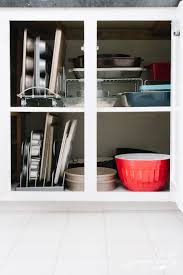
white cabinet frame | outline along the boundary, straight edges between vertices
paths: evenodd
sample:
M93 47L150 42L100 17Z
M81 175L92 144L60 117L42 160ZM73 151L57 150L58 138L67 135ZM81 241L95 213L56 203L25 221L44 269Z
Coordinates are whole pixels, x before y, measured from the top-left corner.
M175 201L175 196L177 188L176 180L179 176L176 168L176 160L175 155L177 151L175 147L176 139L175 111L176 107L177 80L176 75L177 66L174 60L174 52L177 46L173 37L172 42L172 103L171 107L141 108L122 108L100 108L98 111L105 112L134 112L139 111L146 112L167 111L171 113L171 183L170 192L97 192L96 189L96 168L97 148L97 109L96 104L97 84L96 61L97 53L96 49L97 43L97 21L120 21L124 20L141 21L172 21L172 26L176 28L175 21L176 21L179 8L121 8L116 8L21 8L0 8L0 33L1 37L0 50L0 85L1 89L0 112L0 173L1 177L0 188L0 201L8 201L6 200L14 201L109 201L113 202L132 201ZM10 21L84 21L84 41L85 63L85 108L38 108L10 107ZM11 172L10 165L11 161L10 156L11 147L10 128L10 112L25 112L27 111L32 112L84 112L85 125L85 192L25 192L11 191ZM182 100L181 106L183 109L183 99Z

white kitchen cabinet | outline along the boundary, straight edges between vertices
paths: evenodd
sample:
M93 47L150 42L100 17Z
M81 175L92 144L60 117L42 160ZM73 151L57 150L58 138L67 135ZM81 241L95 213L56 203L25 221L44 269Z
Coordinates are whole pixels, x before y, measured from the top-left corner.
M182 82L183 46L183 38L182 34L183 26L183 5L181 4L176 8L56 8L32 9L22 8L2 8L0 11L0 32L1 36L0 51L0 56L1 64L0 68L1 90L0 113L1 120L0 121L0 173L1 177L0 192L0 200L5 201L73 201L113 202L134 201L142 202L146 201L161 202L177 202L178 207L183 210L183 171L182 167L183 159L183 103ZM103 22L132 21L169 21L171 25L171 106L169 107L101 107L97 107L97 21ZM51 22L84 22L84 53L85 57L84 82L84 107L19 107L12 103L10 81L10 22L18 22L29 21ZM84 118L84 128L83 138L79 137L84 147L85 175L85 187L84 192L30 192L12 191L11 186L11 135L10 131L11 127L10 123L11 113L14 113L22 115L26 112L36 114L49 112L56 113L60 116L69 116L70 113L75 113ZM130 192L125 190L109 192L97 192L96 179L97 141L97 123L102 130L103 124L96 118L115 117L130 117L137 116L139 119L142 114L148 119L154 119L154 128L157 119L165 117L166 125L161 126L166 128L161 132L166 134L164 148L168 146L170 150L171 159L170 186L169 190L158 192ZM101 131L100 139L107 138ZM156 139L159 139L157 128L156 135ZM78 45L81 46L81 40Z

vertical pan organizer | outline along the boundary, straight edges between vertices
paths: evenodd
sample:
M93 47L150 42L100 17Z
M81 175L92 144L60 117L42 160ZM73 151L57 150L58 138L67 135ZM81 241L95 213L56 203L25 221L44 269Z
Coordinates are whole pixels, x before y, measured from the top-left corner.
M31 136L22 143L21 153L22 161L20 179L20 184L16 188L16 190L35 191L64 191L64 185L65 171L68 167L72 149L72 146L77 126L77 120L75 119L66 121L64 132L62 138L61 144L58 144L54 139L54 131L57 124L57 115L53 114L47 113L45 123L44 132L38 131L31 131Z
M61 89L62 81L59 81L62 79L62 75L59 75L59 68L63 69L63 63L64 41L63 31L60 29L56 29L55 34L54 46L52 55L49 54L50 52L48 43L37 36L34 38L30 37L27 29L25 29L23 39L23 51L22 70L21 87L21 91L18 95L21 100L21 106L59 106L59 101L61 101L61 97L59 93Z

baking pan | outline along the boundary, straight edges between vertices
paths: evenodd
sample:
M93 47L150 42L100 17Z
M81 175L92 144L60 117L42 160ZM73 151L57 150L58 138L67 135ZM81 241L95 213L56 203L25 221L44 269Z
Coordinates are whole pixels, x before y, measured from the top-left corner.
M116 188L116 179L112 179L114 180L99 182L97 182L97 192L101 192L112 191Z
M97 67L103 68L107 67L140 67L142 61L140 57L120 57L116 56L110 57L99 57L98 55L97 62Z
M65 185L68 190L72 191L76 191L80 192L84 191L84 182L77 181L71 180L67 180L66 178L65 183Z
M156 85L167 84L171 84L169 80L168 81L156 80L145 80L144 83L146 85Z
M102 167L97 167L97 191L111 191L115 189L116 185L116 177L117 171L114 169Z
M128 92L126 93L122 93L119 97L115 104L115 107L136 107L163 106L170 106L170 92Z
M100 63L102 68L103 67L102 64L103 61L107 60L107 62L108 62L116 58L116 59L120 59L126 57L124 58L130 57L129 55L125 54L98 54L97 57L97 66L99 67ZM81 55L75 58L70 58L69 60L73 65L73 67L82 68L84 67L84 55Z
M83 184L84 180L84 167L77 167L75 168L70 168L66 170L65 171L65 176L67 180L74 181L82 182Z
M102 167L97 167L97 181L109 181L114 180L115 177L117 173L118 172L114 169Z
M54 184L58 184L60 176L60 172L62 160L63 156L66 143L67 137L68 137L70 128L71 122L72 121L68 120L65 125L64 132L62 138L61 147L60 145L60 150L57 163L54 177Z
M171 85L169 84L158 84L156 85L141 85L140 87L140 91L143 91L141 92L146 91L170 91L171 89Z
M141 57L132 57L128 55L124 54L98 54L97 57L97 67L101 68L116 67L138 67L141 65L141 61L142 61ZM75 58L70 59L73 65L73 67L79 68L83 68L84 66L84 55L82 55Z

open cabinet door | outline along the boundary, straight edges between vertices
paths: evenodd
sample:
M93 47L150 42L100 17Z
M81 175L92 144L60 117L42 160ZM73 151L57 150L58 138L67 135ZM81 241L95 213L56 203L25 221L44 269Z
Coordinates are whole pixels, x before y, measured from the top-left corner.
M175 199L178 207L183 213L183 3L180 3L177 9L176 19L172 23L172 82L172 86L171 95L172 93L171 101L172 105L171 122L172 133L171 136L171 182L173 190L171 191L175 191Z

